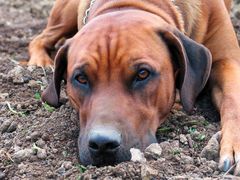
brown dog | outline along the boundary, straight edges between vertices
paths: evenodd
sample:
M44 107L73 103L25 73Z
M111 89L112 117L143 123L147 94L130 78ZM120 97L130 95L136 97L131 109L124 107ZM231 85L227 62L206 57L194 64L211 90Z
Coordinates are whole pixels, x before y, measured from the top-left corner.
M210 74L209 83L211 87L213 100L221 115L222 135L220 157L220 168L226 172L233 163L237 163L235 173L240 174L240 137L239 133L240 129L240 53L238 43L228 14L231 4L230 0L172 0L93 0L89 1L81 0L57 0L54 6L46 29L31 42L29 50L31 57L29 65L49 66L54 63L47 54L62 37L68 38L73 36L59 51L55 59L55 66L54 79L42 96L43 100L54 106L59 105L60 84L66 72L67 92L72 104L79 112L81 130L79 138L79 150L81 163L100 165L116 163L130 159L129 148L134 147L142 149L156 141L155 134L156 130L166 117L172 108L175 98L175 88L179 89L182 103L184 108L188 112L192 110L196 98L204 87ZM87 21L86 26L81 22Z

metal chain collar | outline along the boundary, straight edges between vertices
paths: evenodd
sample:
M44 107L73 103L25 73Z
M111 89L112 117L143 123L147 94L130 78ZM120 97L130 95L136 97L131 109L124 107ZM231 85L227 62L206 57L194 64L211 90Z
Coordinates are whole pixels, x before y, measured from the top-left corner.
M86 24L88 19L89 13L92 7L96 0L91 0L89 7L85 12L85 15L83 19L83 24L85 25Z

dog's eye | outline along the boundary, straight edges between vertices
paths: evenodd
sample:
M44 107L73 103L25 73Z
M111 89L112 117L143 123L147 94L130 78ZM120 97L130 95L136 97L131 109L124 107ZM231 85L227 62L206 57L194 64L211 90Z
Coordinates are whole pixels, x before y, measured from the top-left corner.
M88 80L86 76L87 75L81 74L77 75L75 78L80 84L84 84L84 85L88 84Z
M148 78L150 74L150 72L146 69L140 69L137 74L136 80L138 81L142 81Z

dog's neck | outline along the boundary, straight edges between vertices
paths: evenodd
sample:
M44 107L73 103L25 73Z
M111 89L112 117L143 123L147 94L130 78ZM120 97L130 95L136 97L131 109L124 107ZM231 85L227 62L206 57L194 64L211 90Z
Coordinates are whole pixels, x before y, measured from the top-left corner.
M181 12L178 7L177 0L161 0L163 1L155 0L146 0L142 1L136 0L89 0L88 3L84 2L80 3L79 10L79 18L78 16L79 29L81 29L87 21L89 21L95 17L102 14L110 12L122 10L127 9L137 9L146 11L157 15L164 19L167 23L171 24L177 27L180 31L185 32L185 26L183 17Z

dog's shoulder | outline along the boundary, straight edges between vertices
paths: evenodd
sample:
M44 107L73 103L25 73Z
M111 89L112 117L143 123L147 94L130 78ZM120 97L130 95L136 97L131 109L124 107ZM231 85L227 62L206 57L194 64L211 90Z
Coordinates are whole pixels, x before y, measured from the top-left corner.
M198 19L199 20L202 13L202 0L175 0L174 3L182 15L184 23L186 33L190 35L198 23Z

